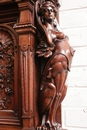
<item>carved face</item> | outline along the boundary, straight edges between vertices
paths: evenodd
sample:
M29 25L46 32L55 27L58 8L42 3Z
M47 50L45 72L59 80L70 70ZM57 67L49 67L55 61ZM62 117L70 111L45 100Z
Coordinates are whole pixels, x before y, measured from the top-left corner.
M44 14L44 19L49 22L52 22L55 17L55 14L53 8L49 6L50 7L46 7Z

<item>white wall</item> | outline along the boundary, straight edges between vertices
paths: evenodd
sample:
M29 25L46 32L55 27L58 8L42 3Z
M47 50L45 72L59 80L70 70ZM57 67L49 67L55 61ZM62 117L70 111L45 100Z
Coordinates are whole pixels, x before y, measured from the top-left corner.
M76 50L73 60L71 70L71 72L69 72L68 79L67 78L68 86L69 86L68 89L67 94L62 104L62 126L63 128L67 128L67 130L87 130L87 0L60 0L61 4L60 11L59 16L60 14L60 25L64 33L68 35L69 37L69 41L72 47Z

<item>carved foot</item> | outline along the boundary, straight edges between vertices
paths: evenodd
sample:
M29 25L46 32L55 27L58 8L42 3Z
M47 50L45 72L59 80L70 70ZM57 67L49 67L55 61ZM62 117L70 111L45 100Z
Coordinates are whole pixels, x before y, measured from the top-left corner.
M55 124L54 123L52 127L53 129L51 130L63 130L60 124L56 123Z
M52 125L49 120L47 120L46 125L48 129L46 130L63 130L60 124L55 122L52 122Z
M49 129L45 126L38 126L36 130L47 130Z
M62 129L61 125L57 123L53 123L53 124L52 126L48 120L45 125L41 126L43 125L37 127L37 129L35 130L65 130L63 129Z

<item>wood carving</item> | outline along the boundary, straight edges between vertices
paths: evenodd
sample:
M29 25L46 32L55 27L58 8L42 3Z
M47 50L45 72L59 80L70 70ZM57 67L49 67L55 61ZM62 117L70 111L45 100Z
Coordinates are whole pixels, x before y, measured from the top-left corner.
M14 78L14 55L13 50L14 46L12 37L11 36L6 29L5 31L4 28L1 27L0 30L0 110L8 108L8 106L9 106L11 102L10 97L13 92Z
M71 64L74 53L74 49L69 45L68 38L61 30L57 20L57 12L56 3L55 3L52 1L43 1L40 5L37 1L36 4L36 9L37 29L38 42L36 54L39 56L37 57L44 57L45 63L44 67L43 65L42 77L40 85L39 94L39 108L40 122L40 126L37 127L38 130L45 130L43 129L50 130L60 130L62 129L60 125L60 124L57 123L55 118L57 110L60 105L66 94L67 89L66 80L68 73L68 71L70 71Z
M34 79L35 75L34 66L34 58L35 52L34 48L35 44L35 38L34 36L36 32L36 29L32 24L28 23L25 24L21 23L23 24L18 24L14 26L14 28L19 35L19 54L20 70L20 76L21 74L20 78L21 82L22 100L22 113L23 127L24 125L23 130L30 129L32 129L33 130L35 126L34 123L35 114L34 109L35 109L34 102Z
M17 61L18 56L17 39L17 35L14 31L10 26L4 24L0 24L0 125L7 125L5 124L14 125L20 125L21 123L20 119L21 111L19 112L20 107L19 104L19 99L18 99L20 94L19 91L18 82L19 84L18 72L18 68L17 70L18 64L18 59ZM2 127L1 128L2 130Z

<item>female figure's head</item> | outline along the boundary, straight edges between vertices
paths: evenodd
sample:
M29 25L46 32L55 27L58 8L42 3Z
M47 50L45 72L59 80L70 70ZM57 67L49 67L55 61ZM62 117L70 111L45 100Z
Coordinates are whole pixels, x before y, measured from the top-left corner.
M45 1L47 2L42 3L41 7L40 7L38 15L41 17L41 20L44 25L44 21L51 22L55 19L57 12L55 7L53 3L49 1Z

